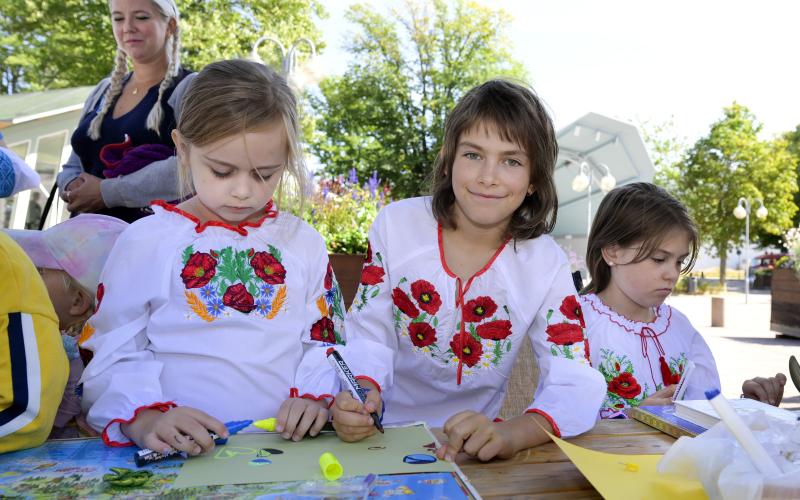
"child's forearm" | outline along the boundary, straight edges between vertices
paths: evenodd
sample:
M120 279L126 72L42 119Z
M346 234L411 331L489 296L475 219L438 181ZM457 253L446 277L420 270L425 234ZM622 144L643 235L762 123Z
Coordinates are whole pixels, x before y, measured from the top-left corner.
M527 413L496 424L502 428L507 432L510 438L508 444L508 448L502 455L510 457L520 451L537 446L551 440L545 431L553 433L552 427L548 421L539 414L531 413Z

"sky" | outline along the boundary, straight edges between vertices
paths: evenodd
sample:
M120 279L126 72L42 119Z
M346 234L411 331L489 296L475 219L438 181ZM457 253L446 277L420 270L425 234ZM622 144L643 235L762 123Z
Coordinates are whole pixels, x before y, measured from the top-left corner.
M673 132L691 143L707 133L710 125L722 116L722 109L734 100L749 107L763 125L764 135L769 136L793 129L800 123L800 45L797 38L800 2L785 0L671 0L605 0L526 0L482 0L478 2L504 9L514 17L506 33L512 42L511 55L526 66L536 91L549 105L557 127L562 128L590 111L634 123L648 122L658 124L673 120ZM331 17L319 23L327 46L319 62L324 74L341 74L347 66L349 54L342 49L342 43L353 28L343 17L350 0L322 0ZM376 9L385 12L398 2L387 0L368 0Z

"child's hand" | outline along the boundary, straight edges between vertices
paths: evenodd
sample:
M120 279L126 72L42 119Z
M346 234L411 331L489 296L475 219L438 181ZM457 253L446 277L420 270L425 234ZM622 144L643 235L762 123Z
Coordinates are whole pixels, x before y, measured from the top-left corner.
M378 432L370 413L376 412L380 415L382 407L381 396L379 390L369 390L365 405L354 398L349 391L342 391L336 396L333 411L333 426L341 440L347 442L356 442L366 438Z
M510 432L500 423L492 422L487 416L471 411L463 411L449 418L445 424L443 430L447 437L448 442L437 450L436 454L439 459L445 459L449 461L454 461L457 454L461 451L482 461L488 461L495 457L504 458L509 458L514 455L515 451Z
M162 452L167 451L171 448L186 452L190 455L196 455L214 449L214 442L208 432L211 431L224 438L228 437L228 431L224 424L215 418L199 410L188 407L176 407L164 413L157 410L143 410L131 424L121 424L121 431L140 447Z
M782 399L784 389L787 379L784 374L779 373L774 377L768 378L758 377L745 381L742 386L742 393L744 397L757 400L774 406L778 406Z
M677 384L672 384L663 389L652 394L647 398L641 401L640 406L660 406L673 404L672 398L677 388Z
M281 433L283 439L291 439L294 441L300 441L307 433L311 436L315 436L319 434L328 419L329 412L324 401L316 401L311 399L301 398L288 398L281 406L278 413L277 420L276 431Z

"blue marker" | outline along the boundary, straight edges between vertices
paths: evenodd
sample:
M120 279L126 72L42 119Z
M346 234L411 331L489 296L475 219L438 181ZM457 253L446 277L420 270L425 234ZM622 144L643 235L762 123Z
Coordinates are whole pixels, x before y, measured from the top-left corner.
M137 466L140 467L177 455L185 453L179 450L173 449L164 453L144 448L135 453L134 460ZM243 420L239 421L231 421L224 424L229 432L229 437L235 434L248 426L254 421L250 420ZM214 432L209 432L209 436L215 441L215 444L221 445L227 443L227 438L222 438Z

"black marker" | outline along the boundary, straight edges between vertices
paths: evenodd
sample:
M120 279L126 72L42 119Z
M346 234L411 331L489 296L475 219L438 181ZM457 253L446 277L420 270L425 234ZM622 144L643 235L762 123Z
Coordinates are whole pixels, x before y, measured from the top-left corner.
M136 452L134 456L134 461L137 466L140 467L178 455L186 453L176 449L171 449L167 452L158 452L147 448L143 448ZM240 421L233 421L224 423L229 432L229 436L236 434L242 429L250 425L254 421L250 420L244 420ZM228 438L222 438L215 433L209 431L209 435L216 444L225 444Z
M359 398L362 403L366 403L366 392L357 381L339 353L332 347L326 351L328 362L333 366L342 382L349 388L350 392ZM380 422L380 418L376 411L370 413L376 428L383 434L384 430Z

